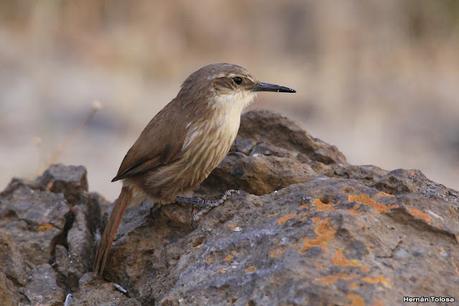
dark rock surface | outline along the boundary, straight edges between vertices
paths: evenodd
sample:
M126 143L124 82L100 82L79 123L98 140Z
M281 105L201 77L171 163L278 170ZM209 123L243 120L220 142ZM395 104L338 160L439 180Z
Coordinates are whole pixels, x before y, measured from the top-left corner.
M96 277L90 271L97 238L111 205L98 195L87 191L86 170L82 167L55 165L34 181L14 179L0 195L0 305L62 305L67 295L72 294L71 305L402 305L402 296L451 296L459 300L459 193L431 181L418 170L401 170L387 171L374 166L350 166L343 155L334 147L312 137L286 118L269 112L251 112L244 115L239 136L230 154L196 192L203 197L216 197L227 189L239 189L224 204L206 213L177 205L171 205L155 210L149 202L129 208L114 246L104 280Z

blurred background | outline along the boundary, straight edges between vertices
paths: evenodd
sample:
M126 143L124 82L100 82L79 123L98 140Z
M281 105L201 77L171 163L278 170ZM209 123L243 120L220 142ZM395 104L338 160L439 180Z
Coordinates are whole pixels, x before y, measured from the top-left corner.
M419 168L430 178L459 190L459 0L413 0L321 1L291 0L287 1L243 0L224 1L204 0L195 1L43 0L0 0L0 189L4 188L12 176L34 177L51 163L83 164L88 168L90 189L100 192L112 201L120 189L119 183L110 183L124 155L152 116L175 96L183 79L202 65L217 62L229 62L243 65L261 80L289 86L298 90L296 95L260 94L252 108L278 111L294 119L316 137L335 145L355 164L374 164L387 169L402 168Z

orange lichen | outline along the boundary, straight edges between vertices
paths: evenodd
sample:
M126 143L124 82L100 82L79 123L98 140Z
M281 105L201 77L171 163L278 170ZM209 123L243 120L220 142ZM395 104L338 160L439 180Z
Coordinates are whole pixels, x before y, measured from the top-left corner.
M354 259L347 259L344 255L342 249L337 249L334 256L331 261L334 265L344 267L356 267L360 268L365 271L366 271L370 270L363 264L358 260Z
M285 215L278 218L276 222L279 225L281 225L285 223L291 219L292 219L297 215L293 213L289 213Z
M358 277L357 275L344 273L337 273L333 274L321 277L317 279L318 282L324 285L330 285L334 284L339 280L350 280L355 278Z
M372 306L384 306L384 302L382 300L378 299L377 299L373 301Z
M407 209L409 213L409 214L418 219L422 220L427 223L431 223L432 219L428 214L416 208L412 207L408 207Z
M356 289L360 288L359 283L360 282L352 282L349 286L350 289Z
M377 193L376 196L379 197L388 198L386 197L394 198L395 196L391 194L384 192L381 191Z
M46 224L41 224L37 226L37 231L42 232L47 231L55 227L53 226L55 225L53 225L49 223L44 223Z
M368 277L363 277L362 280L363 281L367 283L374 284L381 284L386 287L389 288L391 288L391 282L383 276L377 276L371 277L373 276L366 276Z
M272 258L277 258L283 256L286 250L282 247L277 247L269 251L269 256Z
M360 205L356 205L358 206L351 207L353 208L346 211L350 214L350 215L355 216L359 215L360 213L358 209L360 208Z
M306 251L310 248L320 246L323 250L330 240L334 238L336 231L330 223L329 219L322 219L318 217L311 218L315 226L314 231L317 237L312 239L308 238L304 238L302 247L300 251Z
M322 202L322 200L317 198L318 199L314 199L312 203L316 208L317 211L331 211L335 210L333 206L333 205Z
M208 265L209 263L209 265L214 263L214 257L212 256L207 256L205 259L205 261Z
M386 213L390 211L393 206L390 206L382 204L376 201L370 197L366 194L359 194L357 195L348 195L348 201L351 202L355 202L360 204L369 206L371 207L380 213Z
M330 265L325 262L318 261L314 262L313 263L314 267L316 271L322 271L328 268L329 266Z
M349 306L365 306L365 302L363 298L359 295L351 292L347 294L347 298L350 302Z
M257 270L255 266L251 266L247 267L244 271L247 273L253 273L257 271L255 270Z
M230 254L226 256L225 255L224 260L225 262L230 263L232 262L234 257L232 256L234 255L230 255Z

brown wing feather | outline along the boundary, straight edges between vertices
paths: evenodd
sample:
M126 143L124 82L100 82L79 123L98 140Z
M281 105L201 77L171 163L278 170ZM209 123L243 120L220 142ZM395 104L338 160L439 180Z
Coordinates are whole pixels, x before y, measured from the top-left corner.
M181 118L178 118L180 104L174 99L151 120L124 158L121 164L117 174L112 181L115 181L139 175L152 170L162 165L165 165L176 160L180 157L182 148L186 134L186 126L187 122L182 114Z

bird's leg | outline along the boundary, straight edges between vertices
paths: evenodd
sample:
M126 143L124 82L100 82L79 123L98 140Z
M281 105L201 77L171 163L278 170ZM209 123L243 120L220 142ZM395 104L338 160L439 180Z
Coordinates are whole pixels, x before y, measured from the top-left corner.
M175 200L176 203L178 204L185 205L189 206L190 205L197 208L204 207L212 205L215 200L209 200L197 197L187 197L177 196Z
M239 193L239 190L235 190L231 189L226 191L223 196L219 199L213 200L204 199L197 197L184 197L176 196L176 203L184 205L191 205L200 211L193 216L194 221L198 221L202 215L207 213L214 208L222 204L231 196L236 193Z
M231 189L231 190L226 191L223 196L219 199L212 200L200 198L198 197L185 197L177 196L176 199L176 203L184 205L191 205L196 208L199 209L211 209L216 207L222 204L232 195L236 193L240 193L238 192L240 191Z

